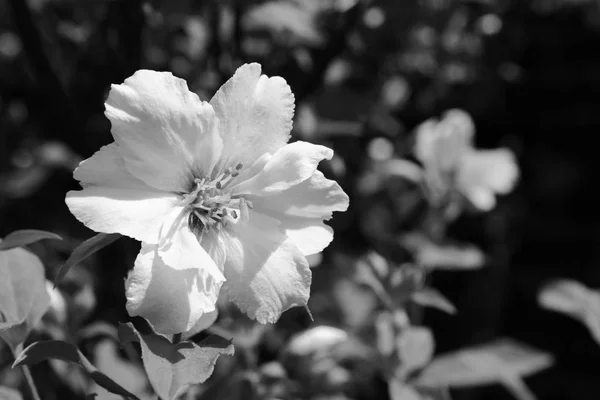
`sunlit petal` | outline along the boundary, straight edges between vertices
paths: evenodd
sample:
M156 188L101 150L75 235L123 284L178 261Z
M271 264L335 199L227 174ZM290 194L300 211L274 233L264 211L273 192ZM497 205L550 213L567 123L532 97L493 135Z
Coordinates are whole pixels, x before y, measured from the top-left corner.
M106 104L106 115L112 125L111 131L119 147L120 154L125 160L128 170L134 175L156 189L168 191L183 192L188 189L194 174L208 175L219 157L222 144L216 130L218 122L210 104L200 101L197 95L189 91L185 81L175 77L170 73L145 70L139 70L122 84L112 86Z
M159 255L158 246L143 243L141 250L135 262L134 268L130 273L126 284L127 310L131 316L141 316L147 319L158 332L165 334L174 334L188 331L194 327L199 319L205 314L215 310L215 305L222 282L213 276L205 266L211 261L202 248L196 255L197 267L183 269L178 266L172 267L167 265Z
M237 224L233 232L223 235L227 248L227 258L225 264L225 276L227 280L223 287L227 296L237 304L241 310L261 323L275 323L283 312L291 307L306 305L310 292L311 273L307 261L300 251L277 226L277 222L271 218L251 211L248 224Z
M233 194L241 194L261 196L276 194L288 189L304 181L312 176L315 172L320 161L333 158L333 151L325 146L316 145L301 141L287 145L277 150L266 163L262 171L255 175L251 178L238 184L231 189Z
M245 165L250 164L264 153L273 153L287 143L292 126L292 120L294 113L294 97L284 78L261 75L261 66L255 63L242 65L229 80L221 87L210 101L221 123L220 130L224 145L223 155L220 165L225 167L241 163Z

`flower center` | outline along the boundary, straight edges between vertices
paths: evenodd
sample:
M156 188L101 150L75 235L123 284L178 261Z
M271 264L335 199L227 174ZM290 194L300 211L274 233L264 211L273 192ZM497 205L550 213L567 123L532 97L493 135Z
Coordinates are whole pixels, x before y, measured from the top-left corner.
M248 200L238 196L232 196L227 187L238 174L244 165L238 164L233 168L228 168L216 178L212 179L206 177L194 179L194 188L190 193L185 196L190 212L188 222L191 230L200 233L204 233L212 228L219 230L229 223L237 223L252 205Z

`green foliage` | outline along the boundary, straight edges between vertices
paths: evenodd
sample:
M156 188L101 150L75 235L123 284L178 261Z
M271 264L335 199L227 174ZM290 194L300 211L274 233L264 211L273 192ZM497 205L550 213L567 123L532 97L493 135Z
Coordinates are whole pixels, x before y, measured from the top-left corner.
M142 334L136 330L132 323L119 325L119 335L122 343L137 342L141 345L143 363L151 384L160 398L167 400L173 400L183 393L189 385L203 383L211 376L217 359L222 355L234 355L234 348L231 342L217 335L211 335L196 343L189 341L185 341L177 343L172 343L163 336L154 333Z

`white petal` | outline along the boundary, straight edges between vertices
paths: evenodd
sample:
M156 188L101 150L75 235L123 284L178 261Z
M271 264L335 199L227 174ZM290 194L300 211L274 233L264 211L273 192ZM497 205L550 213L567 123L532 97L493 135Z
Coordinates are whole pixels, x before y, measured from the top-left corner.
M223 287L228 297L238 305L240 309L261 323L275 323L283 312L291 307L306 305L310 294L311 271L305 258L297 247L278 229L276 221L266 216L250 211L248 223L234 225L235 231L224 233L224 240L227 246L227 258L225 264L225 276L227 280Z
M415 143L413 151L416 158L423 164L429 163L433 156L433 147L435 143L437 132L436 130L437 126L437 121L434 119L429 119L419 124L415 129Z
M148 190L156 190L131 174L127 168L124 161L119 152L119 148L118 143L114 143L104 146L89 158L81 162L74 172L74 178L79 181L83 187L93 185L127 189L128 188Z
M65 201L72 214L87 227L95 231L105 233L119 233L149 243L158 243L158 234L164 220L171 211L181 200L178 195L157 191L152 189L94 186L87 186L81 191L68 191Z
M172 334L190 331L204 314L215 310L215 305L222 282L211 275L205 267L208 257L204 251L200 248L203 254L199 253L193 258L198 260L197 267L185 269L172 268L164 263L158 252L158 246L143 243L141 249L126 283L127 311L132 316L140 316L146 318L159 333Z
M202 235L201 245L217 266L222 272L223 271L226 258L226 251L225 244L222 238L218 233L213 230L210 231Z
M189 212L184 208L178 207L168 216L167 221L163 226L161 230L161 236L158 248L158 253L166 265L177 270L181 270L202 268L220 282L225 280L221 270L210 256L200 244L197 237L190 229L188 223Z
M331 159L334 151L324 146L316 145L301 141L286 145L275 152L265 165L262 171L247 180L242 182L231 188L233 194L240 194L262 196L276 194L292 187L304 181L312 176L317 169L318 163L324 159Z
M496 204L495 196L493 192L489 189L485 187L471 187L464 190L463 195L478 209L484 211L489 211L493 209Z
M248 200L252 202L256 211L279 218L283 216L293 216L307 218L318 218L327 220L331 218L333 211L346 211L349 204L349 197L335 181L327 179L320 171L315 171L315 173L308 179L280 193L268 196L248 196Z
M314 254L320 252L330 244L333 239L333 230L328 226L323 223L322 219L318 218L315 219L291 217L281 219L281 226L290 240L292 241L305 256Z
M221 123L220 131L224 144L222 159L220 165L225 167L241 163L245 165L250 164L264 153L273 153L287 143L292 126L292 120L294 113L294 97L284 78L261 76L261 66L256 63L242 65L229 80L224 84L210 101Z
M111 131L128 168L131 173L151 186L160 190L182 192L188 189L194 174L202 176L209 175L220 155L222 144L217 132L217 122L213 109L208 103L200 101L197 95L189 91L185 81L175 77L170 73L145 70L140 70L120 85L112 85L106 104L106 114L112 125Z
M458 182L462 187L479 186L485 186L497 193L504 194L509 193L515 185L519 176L519 170L513 153L507 149L498 149L494 150L476 150L466 153L461 161L461 165L457 175Z

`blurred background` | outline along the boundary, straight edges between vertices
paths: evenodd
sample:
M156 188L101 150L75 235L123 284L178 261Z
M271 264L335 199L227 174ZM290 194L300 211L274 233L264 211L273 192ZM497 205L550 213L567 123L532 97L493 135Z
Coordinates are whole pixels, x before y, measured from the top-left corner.
M600 2L593 0L294 0L282 1L234 0L0 0L0 238L17 229L43 229L59 234L66 240L36 243L30 247L43 261L51 280L75 246L94 234L72 217L64 203L66 191L79 188L71 173L78 163L112 140L109 123L102 113L110 83L120 83L139 68L170 71L187 80L189 88L207 101L243 62L259 61L265 74L285 77L297 99L293 138L332 146L337 156L321 166L325 175L339 182L352 199L349 211L333 215L334 242L324 253L312 258L314 279L310 307L316 320L312 323L303 309L289 310L275 327L257 327L231 309L221 311L216 327L236 338L236 358L221 360L203 392L215 398L286 398L387 399L386 377L368 355L374 340L369 319L378 308L377 300L352 278L358 260L375 251L394 266L413 261L415 255L399 244L398 237L419 223L425 203L417 188L401 179L390 179L378 166L397 158L411 158L415 126L452 108L462 108L474 118L476 148L508 147L515 153L521 173L517 187L488 213L465 211L447 226L448 236L475 246L487 256L484 267L459 271L440 269L429 273L426 280L457 307L455 316L428 307L418 312L420 322L433 330L436 355L508 336L555 356L554 365L525 379L538 399L600 399L600 346L582 323L539 307L537 297L541 287L553 278L570 278L593 288L600 288L599 195L592 189L600 180L595 136L600 130ZM123 284L140 245L124 237L71 271L60 287L67 305L53 326L69 335L91 324L98 329L77 340L94 362L125 363L126 355L116 346L100 347L118 321L127 321ZM300 363L285 361L291 337L320 323L335 326L355 336L360 344L348 349L338 383L320 382L325 373L310 375ZM32 370L44 399L84 398L85 379L42 363ZM453 400L511 399L511 394L495 382L452 390ZM281 382L282 373L291 384L273 395L271 382ZM0 369L1 382L12 382L11 369ZM11 364L7 351L0 352L0 368ZM101 356L113 353L112 362Z

